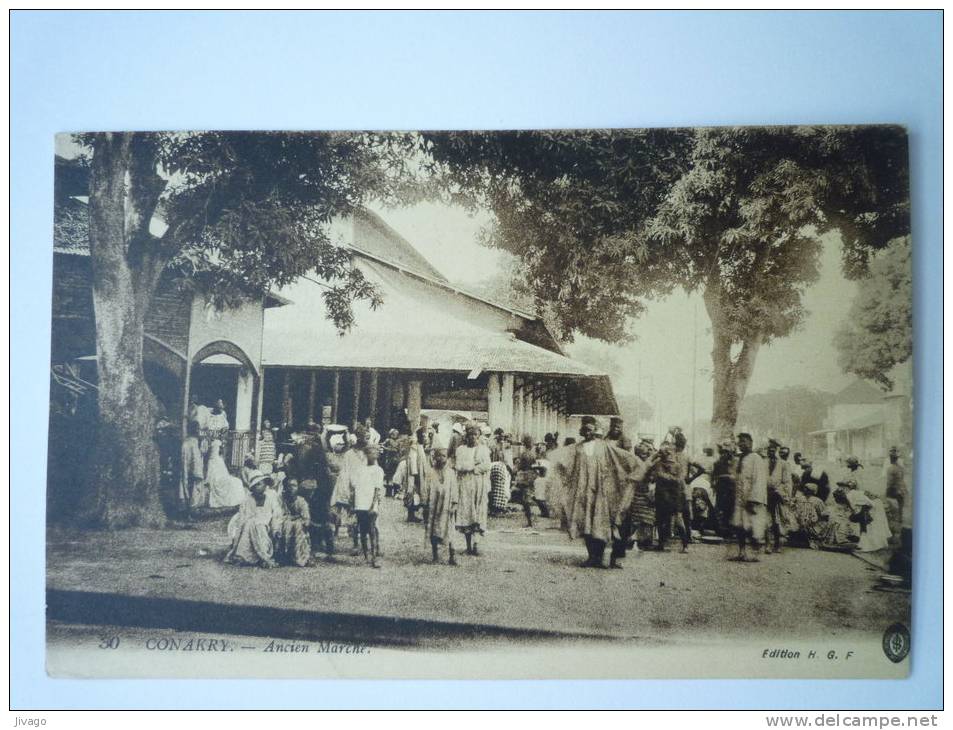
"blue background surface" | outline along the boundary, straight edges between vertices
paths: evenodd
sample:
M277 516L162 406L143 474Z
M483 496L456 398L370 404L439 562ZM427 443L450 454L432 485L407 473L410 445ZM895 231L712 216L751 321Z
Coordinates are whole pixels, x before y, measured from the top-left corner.
M941 466L942 17L939 12L531 13L267 13L23 12L12 13L11 346L12 361L11 528L12 707L16 708L175 707L540 707L927 708L941 704L942 559ZM113 129L328 129L509 128L899 122L910 130L915 252L916 522L917 553L912 675L907 681L675 681L423 682L413 688L398 682L281 681L250 687L248 681L81 681L48 679L44 670L44 509L50 319L53 141L56 132Z

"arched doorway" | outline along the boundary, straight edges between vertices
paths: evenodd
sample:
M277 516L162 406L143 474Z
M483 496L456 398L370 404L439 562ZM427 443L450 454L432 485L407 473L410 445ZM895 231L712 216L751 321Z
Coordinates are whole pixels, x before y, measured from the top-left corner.
M187 398L194 397L199 404L213 407L218 400L222 401L229 425L228 433L223 436L226 461L231 468L239 470L246 455L254 453L260 379L258 370L244 351L231 341L219 340L204 345L191 358Z

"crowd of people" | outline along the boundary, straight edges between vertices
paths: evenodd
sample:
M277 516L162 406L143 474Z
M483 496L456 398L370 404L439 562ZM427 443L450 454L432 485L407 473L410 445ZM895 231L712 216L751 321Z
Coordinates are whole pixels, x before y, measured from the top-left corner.
M620 569L627 552L651 549L667 552L673 539L685 553L693 542L725 542L735 547L728 559L749 563L789 546L874 552L899 539L907 490L897 449L891 449L883 498L862 488L862 464L853 456L846 461L845 473L832 483L826 472L772 438L758 448L747 432L691 458L683 431L672 427L657 448L652 438L629 439L621 418L612 418L605 433L595 417L584 417L577 438L548 434L538 443L477 422L456 423L448 429L423 417L411 434L390 430L383 437L369 420L352 426L311 424L294 435L286 424L274 430L266 420L257 440L257 457L248 456L238 478L229 474L214 438L203 448L199 424L191 418L183 447L182 501L186 511L198 504L239 508L228 524L229 563L267 567L278 565L304 566L319 558L335 561L342 530L353 554L380 568L381 536L378 517L383 499L393 499L405 509L407 522L420 524L433 561L456 565L459 555L478 556L489 516L520 510L528 528L533 526L536 513L557 523L573 538L581 538L588 554L584 566Z

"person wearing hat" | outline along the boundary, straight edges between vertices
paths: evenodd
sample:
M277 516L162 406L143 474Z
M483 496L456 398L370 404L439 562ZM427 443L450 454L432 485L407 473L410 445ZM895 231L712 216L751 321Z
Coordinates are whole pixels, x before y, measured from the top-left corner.
M465 432L465 441L457 447L454 457L454 463L460 495L460 499L456 519L456 528L464 535L466 542L466 553L470 555L478 555L477 537L484 535L487 523L489 490L489 475L491 460L489 449L480 439L480 428L474 423L468 423Z
M326 448L325 453L327 480L331 487L331 493L329 501L334 532L334 537L338 534L340 527L345 524L348 516L346 486L346 471L349 460L348 452L349 448L348 432L347 427L339 424L329 424L325 430ZM312 513L321 511L312 506Z
M381 443L381 466L384 471L385 477L385 496L391 497L397 492L397 486L394 482L394 477L400 458L400 452L399 431L393 428L388 431L387 436Z
M421 522L417 514L418 509L422 509L426 520L426 508L423 491L425 486L423 481L428 463L425 443L428 433L424 430L418 429L413 436L407 443L405 456L402 460L403 468L398 467L401 478L400 482L404 497L404 505L407 511L407 522Z
M824 469L815 470L811 459L807 457L801 457L800 466L802 471L799 479L799 483L802 487L806 484L815 484L817 497L827 504L831 491L829 477Z
M794 525L794 520L791 510L793 496L790 465L779 457L780 442L772 438L768 440L767 453L767 485L770 541L766 539L765 554L771 554L773 545L773 552L781 553L781 540Z
M251 481L250 492L228 524L227 533L231 541L231 545L224 559L227 563L243 566L254 566L266 568L276 567L271 529L274 514L266 498L266 491L270 478L263 475L257 475Z
M384 491L384 472L377 463L379 446L364 443L361 452L364 458L364 464L350 467L348 472L349 490L349 505L354 521L356 535L359 539L365 563L370 559L371 568L381 567L377 561L380 551L377 520Z
M767 508L767 470L762 459L753 449L753 439L749 433L739 433L737 439L739 455L735 472L736 486L735 507L731 523L735 529L739 548L738 555L729 559L741 562L757 562L762 540L766 532L768 519ZM749 554L747 550L749 541L754 554Z
M509 473L511 480L515 473L515 456L512 444L512 435L507 433L501 428L497 428L494 432L494 438L488 445L490 449L491 462L499 462L504 464Z
M429 496L429 507L425 530L432 552L432 562L439 563L439 546L446 546L448 553L448 565L456 566L454 539L456 531L456 514L460 499L460 493L455 471L448 463L449 457L447 449L435 448L432 453L433 462L432 467L424 474L427 481L426 491Z
M795 520L795 526L788 534L788 544L802 545L817 550L823 542L823 523L827 518L827 508L823 501L816 496L817 484L809 483L795 493L793 500L793 509Z
M351 554L356 556L359 552L359 528L353 512L349 474L363 470L367 463L367 458L365 450L368 445L367 438L367 432L363 424L357 424L353 432L348 435L349 448L344 454L343 467L338 479L332 500L339 517L339 524L344 524L352 543Z
M840 477L839 481L853 480L858 484L858 488L864 489L863 477L861 471L864 467L856 455L851 455L846 458L843 471Z
M683 519L683 512L686 507L686 489L683 470L678 458L674 444L669 441L664 441L656 454L649 472L649 478L655 482L655 522L657 529L656 551L667 552L667 543L674 529L681 541L683 553L687 552L689 541L688 526Z
M907 497L907 489L903 467L899 464L899 449L893 445L888 452L889 464L886 468L885 475L886 482L885 491L885 507L893 541L898 541L902 530L904 505Z
M612 541L613 547L608 567L621 568L618 560L625 552L623 522L632 502L633 488L627 477L626 466L617 452L604 441L596 438L596 419L591 416L583 416L579 434L582 441L574 445L569 468L569 477L566 486L566 521L570 538L584 537L588 556L583 567L606 567L603 561L606 547Z
M890 535L884 506L880 499L868 494L863 490L855 479L849 478L837 483L843 490L850 513L850 518L857 540L857 551L862 552L873 552L886 548L889 542Z

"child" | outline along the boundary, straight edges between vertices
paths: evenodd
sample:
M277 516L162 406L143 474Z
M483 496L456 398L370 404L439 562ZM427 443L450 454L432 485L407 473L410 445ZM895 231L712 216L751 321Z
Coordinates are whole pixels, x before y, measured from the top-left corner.
M276 519L273 525L275 554L275 559L280 563L301 567L305 567L309 562L311 555L310 529L311 525L310 509L305 499L298 494L299 484L296 479L287 479L281 496L282 516Z
M368 540L370 540L370 559L372 568L380 568L378 561L379 543L376 525L380 502L383 494L384 474L377 462L379 448L375 445L366 445L363 450L367 462L363 467L351 469L349 475L351 499L350 505L356 521L357 531L365 561L368 561Z
M535 500L535 484L538 474L533 468L534 458L530 453L523 453L518 458L516 479L517 501L522 505L527 527L533 527L531 507Z
M180 485L180 497L184 513L187 519L191 519L191 510L204 481L204 458L200 448L199 439L199 425L194 421L189 421L187 428L187 437L183 440L181 448L181 459L182 471Z
M549 502L550 498L549 491L549 471L552 465L546 457L549 450L547 443L541 443L536 445L536 459L532 467L538 476L535 482L535 501L540 511L541 516L545 518L550 518L550 513Z
M425 525L425 530L431 545L433 563L439 562L439 546L444 543L448 549L448 565L456 566L453 542L453 535L455 531L456 512L459 501L459 490L454 469L447 467L448 457L448 449L437 448L432 452L433 466L426 474L429 503L428 519Z

